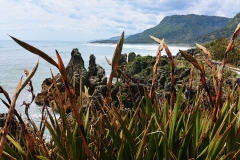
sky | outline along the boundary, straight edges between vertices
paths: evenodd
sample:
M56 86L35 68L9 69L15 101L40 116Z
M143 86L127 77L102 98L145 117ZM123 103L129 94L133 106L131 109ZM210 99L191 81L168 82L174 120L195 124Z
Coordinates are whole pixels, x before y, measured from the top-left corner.
M240 0L0 0L0 40L10 40L7 34L18 38L22 40L48 40L71 41L88 41L108 38L121 35L122 31L124 31L126 36L141 32L149 28L156 26L165 16L193 14L215 16L219 16L231 18L240 12Z

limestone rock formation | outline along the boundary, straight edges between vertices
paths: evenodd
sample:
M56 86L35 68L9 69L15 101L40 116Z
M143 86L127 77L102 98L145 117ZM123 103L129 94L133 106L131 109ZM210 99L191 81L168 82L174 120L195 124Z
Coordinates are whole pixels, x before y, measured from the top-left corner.
M66 68L67 75L67 79L70 86L71 87L75 89L75 91L76 97L80 95L80 79L82 76L82 91L84 91L84 86L85 86L90 89L89 90L89 94L91 95L94 91L96 87L97 86L102 85L106 85L107 83L107 78L105 75L105 71L101 66L97 65L95 61L96 59L94 55L90 55L89 65L88 70L85 69L84 62L80 52L79 53L78 49L73 49L71 53L71 58ZM43 104L45 100L46 105L54 106L52 102L51 104L51 97L48 96L49 91L50 87L52 84L53 80L51 78L47 78L43 81L42 85L42 89L40 93L38 93L35 99L35 103L38 105L43 105ZM60 74L59 74L54 77L57 82L58 89L59 89L62 94L64 94L64 86L61 79Z
M118 106L124 105L125 108L130 108L140 101L143 96L145 96L145 91L148 91L152 85L153 73L153 67L156 61L156 57L152 56L141 56L131 52L128 54L122 54L119 59L118 65L125 74L123 77L121 72L118 72L117 80L113 84L111 90L111 106ZM96 58L94 55L90 55L89 61L88 70L85 69L83 60L78 50L74 49L71 53L71 58L69 63L66 68L67 72L68 82L75 90L76 96L79 96L80 86L80 77L83 77L82 85L88 87L88 92L91 97L91 106L98 108L103 104L103 100L106 96L107 88L107 79L104 68L96 64ZM171 67L169 58L165 55L160 58L157 68L156 80L154 84L155 99L160 100L166 99L170 100L172 89L176 95L176 93L183 82L188 83L190 75L191 65L186 66L182 65L177 66L174 71L175 83L173 88L171 82ZM52 83L51 77L44 80L42 87L42 91L36 96L35 102L39 105L43 105L44 100L50 103L51 97L46 98L49 88ZM197 92L197 88L193 85L190 89L188 85L185 85L183 89L183 96L193 98L194 98ZM224 82L225 83L233 86L240 85L240 78L229 79ZM58 87L62 93L62 97L68 97L63 93L64 87L61 81L60 74L55 79L59 79L57 83ZM190 49L184 52L196 56L200 52L196 49ZM206 83L212 93L213 87L211 78L206 78ZM183 59L179 52L175 57L175 62L181 63ZM194 79L195 83L199 83L199 79ZM66 106L71 105L66 103Z
M128 55L128 62L132 62L136 56L137 55L133 52L130 52Z

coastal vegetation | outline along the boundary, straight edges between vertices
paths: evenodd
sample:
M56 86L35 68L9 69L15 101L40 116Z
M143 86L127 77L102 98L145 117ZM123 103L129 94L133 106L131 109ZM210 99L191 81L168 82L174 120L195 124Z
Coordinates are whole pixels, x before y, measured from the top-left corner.
M219 61L223 59L225 55L224 51L227 49L228 39L224 38L220 38L216 40L211 42L204 45L211 53L213 59ZM235 47L231 50L230 55L228 59L228 63L231 65L238 67L240 66L240 39L237 39L235 42Z
M232 87L223 85L223 74L226 64L232 55L230 51L234 50L236 46L235 41L240 31L240 23L234 32L232 37L228 43L222 57L220 56L221 63L218 68L213 65L212 60L213 60L212 51L200 44L196 44L205 56L201 61L193 56L183 51L180 51L183 63L191 65L190 78L182 82L182 85L176 85L175 81L176 77L175 72L181 64L180 60L175 61L164 39L161 40L155 37L150 36L155 42L159 43L159 47L156 53L155 62L148 57L144 59L153 65L151 77L151 86L144 88L144 96L140 96L137 92L133 92L129 86L132 82L131 78L127 75L118 63L121 54L124 41L124 32L120 37L111 61L107 59L107 61L112 67L107 86L106 96L102 96L98 103L98 107L92 107L92 97L88 95L88 88L83 89L81 85L79 86L80 94L79 98L76 97L74 88L69 84L65 68L60 55L56 49L57 62L40 50L16 38L11 37L14 41L27 50L39 56L57 68L61 75L61 81L64 86L65 97L60 94L57 81L52 74L53 81L47 98L52 98L58 111L54 112L44 104L42 108L41 122L39 126L31 119L31 115L28 115L28 109L34 99L33 86L31 79L37 71L38 65L38 60L30 72L25 70L26 77L25 80L20 79L12 100L4 89L0 86L0 91L6 99L0 98L3 103L9 110L4 127L1 131L0 152L1 159L39 159L43 160L52 159L69 159L73 160L82 159L183 159L240 159L239 135L240 127L240 89L237 85ZM164 48L167 54L166 58L168 66L162 70L169 70L170 85L171 91L169 99L159 98L155 90L155 86L157 79L158 66L162 61L161 53ZM29 85L29 91L32 95L33 99L30 103L25 102L27 121L24 121L15 109L16 102L17 98L21 91L27 85ZM8 132L12 117L16 117L21 127L18 131L17 137ZM130 100L133 102L131 107L125 107L122 102L124 95L121 91L122 87L127 87L130 93ZM113 101L111 91L113 84L113 79L116 79L116 84L120 91L116 94L119 102L117 106ZM185 87L192 88L195 81L198 87L196 94L192 99L190 94L184 96L183 91ZM63 104L64 101L69 101L71 113L66 113L66 109ZM210 74L211 81L210 85L207 84L206 74ZM195 80L193 75L195 71L200 78ZM50 138L43 137L46 131L48 131ZM119 81L119 73L124 81ZM205 72L208 67L211 72L209 73ZM139 60L138 57L135 57L135 62ZM82 76L79 83L82 84ZM134 67L129 64L129 68Z

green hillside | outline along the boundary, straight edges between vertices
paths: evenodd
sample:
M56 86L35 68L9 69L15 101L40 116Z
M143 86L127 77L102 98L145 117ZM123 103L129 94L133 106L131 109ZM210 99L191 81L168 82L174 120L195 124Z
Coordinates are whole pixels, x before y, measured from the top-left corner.
M193 38L194 39L204 34L210 33L223 27L226 26L230 19L229 18L213 16L209 16L199 15L189 14L191 15L178 15L168 16L163 19L158 25L152 28L145 30L144 32L129 36L125 41L125 43L152 43L152 41L149 37L149 35L152 35L159 38L164 38L167 43L191 43Z
M240 13L233 18L220 17L216 16L197 15L193 14L185 15L174 15L165 17L157 26L148 29L140 33L135 34L128 37L124 40L124 43L155 43L149 38L149 34L159 38L164 38L168 44L193 44L197 42L200 43L208 42L216 39L220 37L224 37L226 38L230 37L240 20ZM109 39L105 40L94 41L93 43L118 43L115 37Z
M204 43L212 41L217 39L220 38L224 37L225 38L230 38L235 30L237 26L240 21L240 13L239 13L228 22L227 26L224 27L220 29L215 31L199 37L193 40L194 41L198 43Z

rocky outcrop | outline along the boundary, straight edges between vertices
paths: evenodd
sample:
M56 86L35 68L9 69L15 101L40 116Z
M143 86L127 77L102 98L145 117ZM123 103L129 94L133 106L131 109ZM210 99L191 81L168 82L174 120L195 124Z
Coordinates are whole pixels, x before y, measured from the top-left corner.
M88 71L89 76L96 76L97 70L97 66L95 61L96 59L94 55L92 55L94 54L90 55L90 57Z
M156 61L156 57L152 56L139 56L132 52L128 54L122 54L119 59L118 65L125 74L123 77L121 72L118 71L117 82L113 83L111 90L111 106L115 106L118 107L123 105L126 108L130 108L142 100L141 99L149 90L152 84L153 74L153 67ZM88 92L91 97L91 106L98 108L103 104L103 100L106 96L107 88L107 78L105 75L105 70L100 66L96 64L96 57L90 54L88 71L84 67L84 61L83 61L80 53L76 49L71 52L71 59L66 69L69 83L71 87L75 87L76 95L77 97L79 95L80 81L80 77L83 77L82 85L88 87ZM154 85L155 97L156 100L161 100L165 99L170 100L171 94L173 89L175 95L182 83L188 84L190 75L191 65L186 66L182 65L177 66L174 73L175 81L174 88L172 88L171 79L171 67L169 58L166 56L161 56L157 71L157 79ZM42 87L42 91L37 96L35 102L41 106L44 100L51 102L51 97L46 98L49 88L52 83L51 77L44 80ZM187 84L183 89L183 93L186 99L189 98L194 98L197 92L197 88L194 84L190 89ZM233 86L240 85L240 78L230 78L224 82ZM54 79L59 79L57 82L58 87L61 91L64 98L64 88L59 74ZM214 93L213 85L211 79L206 77L206 81L210 91ZM186 52L194 56L199 55L199 50L195 49L190 49L184 52ZM179 63L184 59L179 52L175 57L175 61ZM199 79L195 79L195 84L199 83Z
M136 56L137 55L133 52L130 52L128 55L128 62L132 62Z
M122 77L119 82L116 83L112 88L112 93L111 98L116 106L123 104L125 108L132 107L140 101L141 97L145 96L145 91L149 91L152 84L153 72L153 67L156 61L156 57L152 56L142 56L138 55L129 61L124 69L124 73L128 76L128 79ZM171 91L172 92L170 74L171 76L171 69L168 57L163 55L159 64L158 65L157 76L157 80L154 86L155 94L155 98L162 99L170 99ZM175 71L176 84L181 84L184 78L189 77L190 73L190 68L183 67L181 68L177 68ZM121 98L117 97L121 95Z
M156 57L152 56L142 56L138 55L135 57L133 53L129 53L128 57L134 57L129 61L128 59L128 62L124 71L128 76L130 80L130 86L131 88L133 84L140 86L145 89L141 89L137 92L133 92L134 94L138 93L138 96L144 96L144 90L149 90L152 84L153 72L153 67L156 61ZM155 85L154 83L155 97L157 99L168 99L169 101L172 92L171 79L170 74L171 76L171 68L170 61L168 57L164 55L165 56L161 56L157 71L157 79ZM181 86L184 80L185 82L189 79L191 67L182 66L180 67L176 67L175 70L174 74L175 80L175 94L177 91L177 86ZM183 92L184 92L186 97L190 95L188 94L190 93L192 97L196 94L196 88L192 87L190 90L188 87L185 87ZM185 51L186 52L191 55L196 56L200 53L197 49L190 49ZM175 59L181 60L184 58L182 58L180 53L178 53L175 57ZM126 96L125 96L129 101L130 97ZM123 79L123 83L127 82ZM129 91L126 95L130 95ZM132 54L131 56L129 55Z
M86 84L87 86L88 73L85 68L84 66L84 62L80 52L79 52L77 48L76 48L72 50L71 54L71 58L66 68L66 70L68 82L71 86L72 87L74 88L76 96L77 95L79 95L80 87L80 78L81 76L85 78L82 79L82 83L84 87ZM82 87L83 91L85 89ZM62 89L64 89L63 87Z
M125 54L121 54L119 60L118 59L118 64L121 68L121 66L125 66L127 63L127 53L123 53Z
M86 86L89 88L89 91L88 91L91 96L95 90L97 86L104 85L108 84L107 83L107 77L105 75L105 68L104 70L101 66L97 65L95 61L96 59L94 55L90 55L89 65L88 72L88 82Z
M85 70L84 66L84 62L80 52L79 53L78 48L77 50L76 48L72 50L71 54L71 58L66 68L67 76L69 82L71 82L73 77L75 76L73 75L79 74L84 68Z
M43 81L42 85L42 89L40 93L38 93L35 99L35 103L38 105L43 105L44 102L46 97L47 97L48 91L52 83L53 82L51 78L47 78ZM46 102L47 106L49 103L47 100Z
M95 61L96 59L94 55L90 55L89 66L87 71L84 66L84 62L80 52L79 53L78 49L73 49L71 53L71 58L66 68L67 75L67 79L69 84L72 88L75 88L75 92L76 96L80 96L79 90L80 92L80 79L82 76L82 91L84 91L84 86L86 86L89 90L89 94L91 95L94 91L96 87L97 86L102 85L106 85L107 83L107 78L105 75L105 71L101 66L97 65ZM40 93L38 93L35 99L35 103L38 105L43 105L44 101L48 105L53 106L53 103L51 103L52 98L48 93L53 81L52 78L47 78L43 81L42 85L42 89ZM60 73L53 78L57 80L57 84L58 88L62 94L64 94L64 86L61 80ZM65 95L61 96L65 97Z

